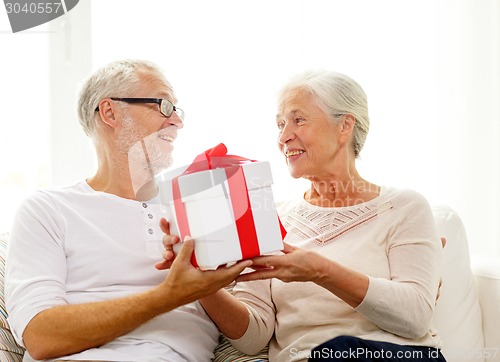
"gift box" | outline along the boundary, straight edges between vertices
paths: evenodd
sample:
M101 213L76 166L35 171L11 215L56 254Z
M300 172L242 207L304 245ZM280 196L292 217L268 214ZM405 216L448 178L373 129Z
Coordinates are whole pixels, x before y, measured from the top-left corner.
M282 250L285 232L277 216L272 191L272 176L269 163L253 161L239 156L227 155L227 148L222 143L198 156L192 164L186 168L161 175L160 188L160 198L171 227L171 233L179 235L182 241L187 234L195 240L195 250L192 260L193 265L206 269L214 269L221 265L257 256Z

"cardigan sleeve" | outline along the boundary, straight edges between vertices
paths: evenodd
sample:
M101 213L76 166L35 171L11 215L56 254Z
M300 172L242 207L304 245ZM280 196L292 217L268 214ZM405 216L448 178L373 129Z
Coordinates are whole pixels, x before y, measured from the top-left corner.
M355 309L382 329L405 338L419 338L428 333L436 301L441 269L442 246L430 207L425 199L417 193L412 191L407 191L393 201L396 212L388 214L390 226L389 240L387 244L387 253L390 271L390 279L369 277L369 285L367 293L363 301Z
M269 342L274 332L276 311L271 296L271 280L259 280L248 282L238 283L233 290L233 294L241 301L245 304L248 310L250 318L250 322L246 332L243 336L235 340L229 339L232 345L243 353L250 354L256 354L262 350Z

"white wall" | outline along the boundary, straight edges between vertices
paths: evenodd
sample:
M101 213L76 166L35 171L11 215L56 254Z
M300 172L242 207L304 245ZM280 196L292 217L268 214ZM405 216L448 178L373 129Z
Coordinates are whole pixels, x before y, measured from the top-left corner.
M499 30L500 10L497 0L349 0L265 0L243 1L220 0L206 1L143 0L139 3L120 0L92 1L80 2L64 19L66 31L58 30L56 20L52 25L54 41L51 46L52 91L58 97L51 104L65 105L54 113L52 137L53 184L62 184L87 175L94 169L93 155L76 121L74 96L77 86L89 69L119 58L146 58L159 63L176 89L180 106L187 112L186 123L176 144L176 165L186 164L199 152L220 142L227 143L229 152L271 162L275 179L274 193L279 200L304 191L305 183L290 178L275 145L275 92L288 77L307 68L326 68L343 72L358 80L368 94L372 124L368 140L358 165L363 175L376 183L414 188L428 197L431 203L448 203L461 214L468 230L472 254L500 253L499 218L499 117Z
M433 123L437 125L436 131L439 135L437 158L439 162L438 192L437 197L447 202L459 211L466 224L473 254L500 254L500 195L499 190L500 150L498 146L500 142L500 26L500 2L495 0L477 1L461 0L450 2L438 2L441 14L448 14L439 19L440 29L436 34L440 46L436 59L438 80L436 92L438 99L437 113Z

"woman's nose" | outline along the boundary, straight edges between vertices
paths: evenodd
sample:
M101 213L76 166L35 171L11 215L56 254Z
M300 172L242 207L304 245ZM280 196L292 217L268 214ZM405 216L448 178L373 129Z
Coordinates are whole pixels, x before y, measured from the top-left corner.
M295 136L295 134L293 128L289 122L286 122L283 128L280 133L278 140L279 143L283 145L287 143L288 141L292 140Z

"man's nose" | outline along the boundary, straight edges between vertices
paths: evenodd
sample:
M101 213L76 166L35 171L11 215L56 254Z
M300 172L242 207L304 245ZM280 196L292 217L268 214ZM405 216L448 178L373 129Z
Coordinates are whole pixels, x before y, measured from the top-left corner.
M175 126L180 129L181 128L183 128L184 124L182 119L178 116L178 114L174 111L170 117L168 119L167 117L166 123L170 126Z

